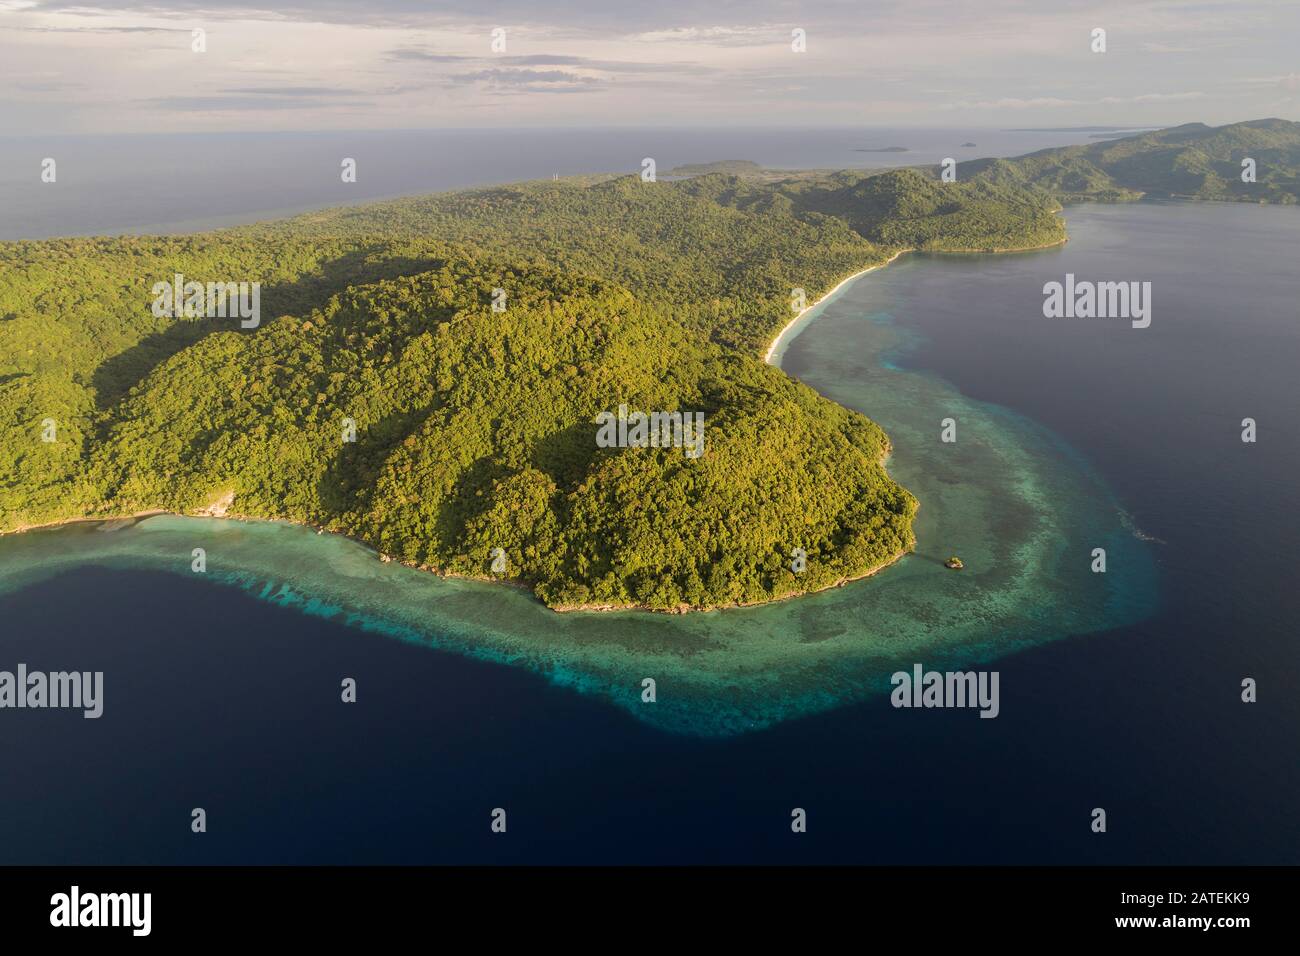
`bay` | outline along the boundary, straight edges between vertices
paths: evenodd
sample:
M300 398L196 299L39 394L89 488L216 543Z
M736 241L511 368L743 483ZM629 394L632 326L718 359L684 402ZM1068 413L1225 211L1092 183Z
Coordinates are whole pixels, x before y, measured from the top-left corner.
M1012 256L908 257L846 286L787 346L782 366L830 397L871 414L895 440L890 470L921 499L917 553L872 579L780 606L705 615L554 615L515 591L385 567L348 541L287 527L157 517L117 531L82 525L0 539L0 649L6 662L106 671L105 716L96 722L53 711L0 720L0 749L7 769L0 853L12 862L532 861L539 862L1296 862L1300 845L1287 821L1297 795L1297 669L1289 628L1297 613L1284 516L1295 513L1296 401L1287 381L1300 356L1288 249L1300 229L1296 209L1145 205L1068 209L1071 242L1062 249ZM893 710L884 695L890 668L909 661L998 668L1002 713ZM1153 281L1152 328L1043 319L1041 285L1070 271L1081 277ZM189 546L211 543L209 580L189 573ZM658 665L659 702L641 704L639 679ZM488 813L499 805L511 812L509 834L492 836ZM1101 542L1111 558L1106 576L1091 574L1088 553ZM1262 440L1244 446L1238 422L1254 412ZM190 807L208 809L210 833L189 833ZM1260 703L1240 703L1240 678L1260 680ZM1089 812L1106 806L1112 832L1090 833ZM338 701L343 676L358 678L358 704ZM790 834L791 808L808 809L809 833ZM939 421L956 419L958 442L939 442ZM969 567L958 575L940 565L955 550Z

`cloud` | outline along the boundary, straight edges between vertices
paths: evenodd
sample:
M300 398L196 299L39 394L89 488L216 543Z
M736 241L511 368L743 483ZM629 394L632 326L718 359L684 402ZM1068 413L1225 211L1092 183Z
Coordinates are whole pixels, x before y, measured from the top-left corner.
M170 111L189 112L210 112L316 109L321 105L318 100L307 97L278 97L229 95L231 96L177 96L156 98L140 101L147 106ZM345 105L363 105L354 100L348 100Z
M225 89L220 92L228 94L239 94L260 96L305 97L346 96L366 95L363 91L341 88L289 86L279 87L253 87Z
M1097 102L1104 105L1126 104L1130 103L1137 104L1161 102L1175 102L1193 100L1204 98L1207 94L1197 91L1175 93L1149 93L1132 96L1117 97L1113 96L1100 98Z
M1188 121L1224 122L1279 112L1271 101L1298 96L1292 39L1300 33L1300 4L1257 0L1070 0L1053 4L995 0L966 5L950 0L653 0L366 0L11 0L0 0L5 32L0 96L20 105L8 112L24 131L146 129L157 122L142 105L207 112L244 110L293 111L292 119L269 112L263 123L306 128L336 128L351 96L372 103L365 126L582 123L668 125L845 124L938 125L969 109L983 121L1072 125ZM57 105L51 102L54 86L18 86L44 73L86 81ZM199 25L208 30L208 53L196 60L173 36ZM1103 58L1088 53L1088 31L1095 23L1107 26L1113 50ZM500 25L508 30L508 53L490 54L491 30ZM789 47L794 26L808 30L808 53L794 56ZM195 123L236 128L251 118L198 117ZM599 93L574 103L568 93Z
M787 26L765 24L761 25L693 27L677 27L644 32L636 35L635 40L650 43L688 43L705 45L742 47L787 44L791 41L791 28Z
M440 53L414 48L399 48L388 51L385 55L387 59L432 62L457 62L472 61L480 58L462 55Z
M607 60L581 56L541 54L524 56L503 56L495 59L514 65L524 66L565 65L599 72L632 74L641 73L678 73L703 74L717 72L715 68L692 62Z
M1008 109L1017 110L1039 108L1055 108L1081 105L1079 100L1050 97L1022 98L1004 97L996 100L985 100L947 104L942 108L952 110L983 109Z
M759 30L751 24L775 22L791 14L788 0L726 0L712 5L720 26L690 26L701 19L701 5L695 0L657 0L648 3L631 0L558 0L546 3L529 0L371 0L361 3L350 0L124 0L36 0L29 9L48 12L89 11L158 15L269 19L376 26L395 25L422 27L450 22L524 27L545 31L565 29L588 33L663 36L687 34L716 43L741 42L746 31ZM841 22L874 18L890 9L904 9L906 0L824 0L804 12L807 22ZM782 39L779 34L767 43Z
M1197 52L1199 48L1166 43L1157 41L1147 41L1139 44L1139 49L1144 52L1163 54L1167 54L1190 53Z
M1291 73L1264 77L1255 77L1243 78L1237 82L1244 84L1258 86L1270 86L1288 92L1300 91L1300 74L1291 71Z
M1140 104L1197 100L1207 96L1203 92L1190 91L1174 93L1149 93L1127 96L1109 96L1096 99L1086 100L1052 97L1016 98L1007 97L996 99L958 102L946 105L945 110L998 110L1053 109L1097 105Z
M469 63L505 65L511 67L554 66L566 66L597 72L626 74L649 73L687 73L697 75L716 72L715 68L692 62L612 60L569 54L546 54L474 56L441 53L412 47L402 47L385 52L385 59L445 63Z
M100 34L190 33L190 28L150 26L83 26L69 27L41 26L18 26L9 28L25 32L50 33Z
M19 80L14 85L19 90L29 92L58 92L70 90L79 90L87 88L87 84L80 82L69 82L50 79L52 80Z
M514 92L567 93L588 91L601 84L599 80L561 70L508 69L488 69L467 73L450 75L446 79L455 84L484 84L489 90Z

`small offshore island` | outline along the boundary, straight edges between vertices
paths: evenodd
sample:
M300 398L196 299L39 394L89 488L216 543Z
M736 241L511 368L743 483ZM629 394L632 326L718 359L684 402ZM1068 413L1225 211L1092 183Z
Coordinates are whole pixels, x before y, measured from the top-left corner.
M743 162L656 184L630 175L536 182L392 201L191 236L66 239L0 244L0 473L0 533L62 522L161 512L292 522L348 536L401 563L446 575L513 582L556 610L625 609L678 611L752 605L819 591L874 573L915 547L916 499L884 471L890 441L879 427L765 363L781 338L824 294L907 251L982 252L1040 248L1065 241L1061 201L1173 195L1295 201L1277 179L1245 193L1225 177L1244 141L1297 154L1297 125L1270 120L1213 130L1198 125L1008 160L966 162L956 183L942 183L934 169L751 176ZM672 447L597 447L594 421L622 405L642 411L699 412L707 419L707 452L695 460ZM174 318L150 313L151 288L178 275L206 282L260 282L262 314L256 329L225 317ZM1211 156L1200 186L1190 191L1179 149ZM1137 151L1164 157L1180 178L1162 188L1157 170L1129 161Z

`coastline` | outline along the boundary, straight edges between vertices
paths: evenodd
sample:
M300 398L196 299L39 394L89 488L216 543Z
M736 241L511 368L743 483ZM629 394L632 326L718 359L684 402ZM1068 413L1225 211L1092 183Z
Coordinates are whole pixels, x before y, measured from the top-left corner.
M547 606L556 613L567 613L576 611L599 612L639 611L668 614L681 614L722 611L761 607L820 593L870 577L891 566L909 553L910 549L899 551L884 562L859 574L843 577L816 590L795 591L776 597L756 601L704 606L682 605L676 608L651 608L636 604L572 605Z
M827 301L847 284L861 276L889 265L905 253L913 250L904 248L897 251L886 260L849 275L820 297L813 303L805 307L780 330L772 341L763 357L764 363L780 368L779 364L773 362L774 354L790 331L813 309Z
M193 513L176 512L163 509L152 509L127 515L110 515L68 518L1 531L0 537L81 524L93 524L130 526L148 518L161 516L268 524L279 524L313 530L318 534L327 534L341 537L372 551L382 564L396 564L445 579L473 581L512 587L527 593L542 606L556 613L637 611L673 615L759 607L821 592L872 576L890 566L913 550L902 550L880 564L858 574L842 577L831 583L811 591L794 591L775 597L755 601L716 605L681 605L671 608L658 608L632 604L547 605L527 582L494 576L467 574L409 562L380 551L369 541L351 534L302 521L280 518L270 518L235 513L213 514L202 511Z
M1001 254L1038 251L1066 244L1069 240L1067 235L1057 241L1038 245L1010 247L994 247L983 249L943 250L925 250L908 247L899 249L883 262L873 265L847 276L813 303L805 307L780 330L771 342L763 357L764 363L779 368L779 361L773 361L776 352L791 331L795 329L811 310L823 304L853 280L891 264L904 254L914 252L926 252L937 255L978 255ZM1063 210L1057 209L1058 214Z
M528 592L539 604L557 613L637 611L660 614L682 614L758 607L824 592L872 576L896 563L915 549L915 539L910 548L900 551L879 565L812 590L792 591L783 595L756 601L704 606L684 605L672 608L656 608L638 604L547 605L527 582L484 575L469 575L405 561L381 551L371 542L343 531L327 528L304 521L228 513L234 494L228 493L213 504L189 514L161 509L152 509L127 515L81 516L61 519L0 531L0 536L81 523L133 522L161 515L181 517L289 524L343 537L373 551L381 563L395 563L447 579L469 580L508 585ZM884 261L869 266L846 277L791 319L775 336L763 357L764 363L780 369L777 350L813 309L825 303L855 279L891 264L905 253L919 251L911 248L900 248ZM1057 242L1036 246L964 251L976 254L1020 252L1049 248L1069 241L1067 237ZM891 452L887 448L881 458L882 469Z
M350 534L302 521L254 516L227 512L234 496L227 494L220 503L225 507L211 506L189 514L161 509L152 509L125 515L83 516L61 519L0 531L0 536L50 529L81 523L134 522L161 515L179 517L289 524L343 537L373 551L381 563L393 563L448 579L470 580L511 586L528 592L540 604L556 613L636 611L675 615L759 607L824 592L872 576L894 564L915 548L901 550L882 563L857 574L843 577L815 590L792 591L780 596L756 601L704 606L684 605L672 608L657 608L636 604L547 605L526 582L484 575L469 575L405 561L385 553L368 541ZM789 332L815 308L825 302L855 279L890 264L911 249L898 249L886 260L849 275L800 312L777 333L764 356L764 364L772 364L772 356ZM882 467L889 454L887 449L882 458Z
M52 529L82 523L105 523L132 521L160 515L172 515L177 514L163 509L152 509L145 511L122 515L82 516L58 519L51 521L19 526L11 529L0 529L0 537L25 533L32 531ZM184 515L188 517L202 517L202 515Z

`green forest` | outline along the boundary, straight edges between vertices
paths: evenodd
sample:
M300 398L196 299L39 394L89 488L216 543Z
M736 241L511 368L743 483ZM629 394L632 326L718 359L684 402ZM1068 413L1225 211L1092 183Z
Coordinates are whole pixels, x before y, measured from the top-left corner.
M1086 201L1127 201L1141 199L1184 199L1292 204L1300 200L1300 124L1279 119L1261 119L1217 127L1196 123L1091 144L1050 149L1013 159L979 160L962 164L963 176L1012 187L1032 187L1046 190L1063 203ZM1243 178L1243 161L1253 161L1253 182Z
M436 571L516 582L553 607L706 608L763 601L820 589L870 572L911 549L916 500L881 467L890 445L881 428L762 362L767 344L791 317L792 288L803 288L810 303L845 277L906 249L985 250L1047 245L1065 239L1056 201L1041 190L1000 182L942 183L921 170L845 173L764 184L717 172L669 182L643 182L636 176L525 183L329 210L280 221L191 235L61 239L0 243L0 532L75 518L167 511L192 514L226 499L232 515L300 522L353 536L395 559ZM705 454L692 459L673 447L597 447L595 417L622 404L640 411L705 412ZM179 273L191 280L261 283L261 325L244 330L234 318L155 316L151 288ZM806 571L791 570L796 548L807 554Z

